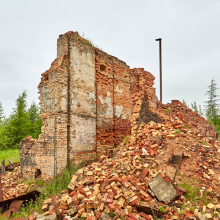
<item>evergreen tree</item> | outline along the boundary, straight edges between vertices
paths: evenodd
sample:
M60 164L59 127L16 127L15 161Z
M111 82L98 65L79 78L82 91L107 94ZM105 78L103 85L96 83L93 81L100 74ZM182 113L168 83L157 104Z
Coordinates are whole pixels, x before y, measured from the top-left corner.
M17 147L20 142L28 133L29 122L27 113L26 109L27 105L26 100L27 95L25 90L18 98L16 101L16 108L13 109L13 113L10 115L8 125L9 132L9 136L14 139L13 140L12 147Z
M2 149L6 149L11 147L13 144L14 140L12 136L10 136L8 128L6 124L5 123L1 123L3 124L0 124L0 150Z
M4 118L4 112L1 102L0 103L0 124L2 124L4 120L5 116Z
M29 129L28 134L32 136L34 138L38 138L38 137L41 132L41 128L43 124L42 120L39 116L40 112L40 108L37 106L35 102L32 102L31 106L30 107L27 112L29 120Z
M198 108L196 102L194 101L195 102L191 103L191 107L193 110L194 111L198 113Z
M203 113L203 109L202 111L201 105L199 105L198 114L201 116L205 115Z
M183 100L182 102L184 106L185 105L187 107L189 107L184 99Z
M212 124L216 126L218 124L219 120L219 104L217 102L219 101L217 93L217 84L216 84L214 79L211 80L211 85L207 87L209 87L209 89L206 94L208 97L208 101L206 101L207 105L205 105L205 114L207 118Z

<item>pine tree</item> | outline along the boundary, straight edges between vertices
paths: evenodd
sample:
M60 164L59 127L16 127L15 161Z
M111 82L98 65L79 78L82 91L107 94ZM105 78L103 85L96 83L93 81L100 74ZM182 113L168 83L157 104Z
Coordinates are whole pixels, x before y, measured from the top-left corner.
M201 117L202 116L204 115L201 105L199 105L198 113Z
M195 101L191 103L191 107L194 111L198 113L198 108L196 102Z
M183 100L182 102L184 106L185 105L187 107L189 107L184 99Z
M29 129L28 134L34 138L38 138L39 134L41 133L41 128L43 124L42 120L39 116L40 112L40 108L37 106L35 102L32 102L31 106L30 107L27 112L27 113L29 120Z
M27 95L25 90L18 98L16 101L16 108L13 109L13 113L10 115L8 125L9 133L10 137L14 140L12 144L13 147L17 147L20 142L28 133L29 122L27 113L26 109L27 105L26 100Z
M9 131L7 125L5 123L1 123L3 124L0 124L0 149L5 149L10 148L13 144L14 140L12 136L9 133Z
M212 124L216 126L219 120L219 104L217 102L219 101L217 93L218 88L216 87L217 85L214 79L211 80L211 85L207 87L209 87L209 89L205 95L209 96L208 97L208 101L206 101L207 105L205 105L205 114L207 118Z
M4 112L1 102L0 103L0 124L2 124L4 120L5 116L4 118Z

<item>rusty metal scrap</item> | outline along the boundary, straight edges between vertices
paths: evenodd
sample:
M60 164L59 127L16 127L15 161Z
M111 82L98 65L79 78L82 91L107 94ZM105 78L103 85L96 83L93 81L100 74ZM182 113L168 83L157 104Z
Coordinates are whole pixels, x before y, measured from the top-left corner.
M1 212L5 211L8 206L9 206L9 208L3 215L7 218L9 218L10 217L12 213L17 213L19 212L21 207L23 203L25 204L30 201L35 201L37 196L38 198L40 194L40 192L35 190L35 191L30 192L25 195L19 196L13 199L6 200L1 202L0 203ZM24 219L22 218L13 218L16 219Z

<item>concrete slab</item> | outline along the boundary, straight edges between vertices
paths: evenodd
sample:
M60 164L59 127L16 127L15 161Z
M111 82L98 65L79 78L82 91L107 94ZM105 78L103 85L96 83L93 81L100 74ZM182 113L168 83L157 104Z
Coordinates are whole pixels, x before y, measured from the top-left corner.
M58 220L58 219L57 215L50 215L44 216L42 213L41 215L37 215L39 216L35 219L38 220Z
M167 202L171 202L176 196L176 191L172 184L165 181L163 177L159 174L149 182L149 186L150 188L153 192L159 201Z

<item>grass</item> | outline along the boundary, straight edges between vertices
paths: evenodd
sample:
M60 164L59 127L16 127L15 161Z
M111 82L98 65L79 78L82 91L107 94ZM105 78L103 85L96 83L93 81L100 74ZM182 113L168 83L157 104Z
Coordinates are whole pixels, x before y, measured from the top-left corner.
M127 144L129 140L129 136L127 134L126 138L125 136L123 140L122 140L124 145L126 145Z
M199 193L199 189L191 184L185 183L181 183L183 184L177 184L186 190L186 192L185 196L189 202L190 200L194 205L195 206L197 205L197 201L200 201L202 204L207 205L210 201L212 204L213 200L213 196L208 196L208 194L205 190L200 198ZM182 208L184 208L183 206ZM193 206L192 208L194 208Z
M190 128L186 125L183 125L184 130L185 129L186 129Z
M19 162L20 161L19 154L19 150L17 149L8 149L6 150L0 150L0 163L3 160L5 160L5 164L7 165L10 164L8 160L10 160L15 163L15 162Z
M176 129L175 132L175 133L179 134L181 132L180 129Z
M39 213L42 213L41 208L45 199L52 197L54 195L60 195L63 190L67 190L69 184L71 180L71 176L79 169L84 166L84 163L82 163L77 166L73 164L69 166L69 170L67 167L62 171L63 172L53 179L46 182L39 180L34 180L34 179L27 181L22 181L25 183L29 185L29 191L35 190L36 189L41 192L39 199L38 197L35 203L31 200L26 206L22 205L21 209L19 213L13 213L10 219L14 217L20 218L29 216L35 211ZM4 219L4 216L0 215L0 219Z
M164 109L163 110L164 114L169 115L170 115L170 109L168 108Z
M111 210L109 215L112 217L114 217L115 216L114 211Z
M160 206L159 209L160 212L165 213L165 210L163 206Z
M189 200L195 202L198 196L199 190L198 188L190 186L188 183L183 183L179 185L186 190L186 194L185 197Z

